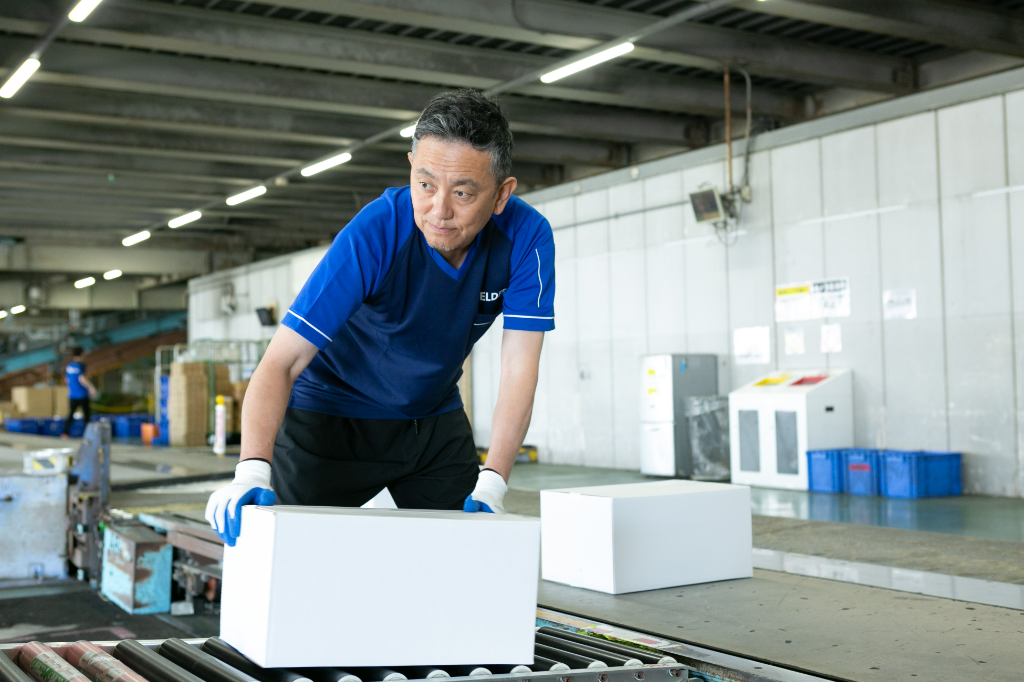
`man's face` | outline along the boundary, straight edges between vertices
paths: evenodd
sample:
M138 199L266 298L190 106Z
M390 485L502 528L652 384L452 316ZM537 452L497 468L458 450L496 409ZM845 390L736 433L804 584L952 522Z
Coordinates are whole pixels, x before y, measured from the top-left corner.
M415 222L430 246L440 252L452 252L468 247L494 214L502 211L516 185L515 178L508 178L497 188L490 169L492 159L489 153L476 150L470 144L442 141L432 136L425 136L417 142L415 157L410 153L411 172L410 183Z

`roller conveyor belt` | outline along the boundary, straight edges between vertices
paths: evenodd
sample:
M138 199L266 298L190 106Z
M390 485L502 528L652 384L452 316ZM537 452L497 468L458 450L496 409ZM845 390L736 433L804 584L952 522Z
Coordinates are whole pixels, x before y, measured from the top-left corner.
M43 679L47 670L29 670L28 666L36 658L50 668L63 665L69 668L66 682L403 682L447 678L452 682L674 682L691 678L720 681L755 682L774 680L789 682L812 682L821 678L758 661L753 661L571 616L540 608L538 615L534 660L520 665L449 665L404 667L263 669L219 638L63 643L0 644L0 682L61 682L64 678ZM78 671L66 661L77 662Z

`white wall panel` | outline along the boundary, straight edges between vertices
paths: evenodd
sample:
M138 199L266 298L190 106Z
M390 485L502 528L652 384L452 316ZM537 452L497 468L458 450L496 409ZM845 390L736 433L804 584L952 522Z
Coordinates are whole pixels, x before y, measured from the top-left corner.
M677 353L686 352L685 248L683 241L683 210L690 207L677 206L645 212L646 266L646 300L648 347L648 353Z
M576 221L575 212L575 197L567 197L547 202L544 206L543 214L548 220L552 227L556 229L573 225Z
M548 423L548 462L583 465L582 418L578 349L578 319L576 263L576 227L554 231L556 246L555 330L546 335L544 353L547 357L549 418Z
M578 195L575 198L575 223L581 224L596 220L602 219L607 217L609 213L608 209L609 201L609 190L599 190Z
M639 452L638 448L640 359L647 351L646 284L644 273L646 268L641 215L635 214L612 222L611 243L620 247L610 252L610 267L612 383L613 393L612 405L615 422L613 464L616 468L639 469Z
M500 329L496 330L492 328L476 343L471 353L472 365L472 396L473 416L472 423L476 445L482 447L488 447L490 443L492 418L497 399L497 387L493 381L492 365L500 360L494 355L495 346L494 339L499 335Z
M1024 191L1016 191L1008 195L1012 251L1013 301L1015 344L1015 356L1018 436L1017 441L1017 470L1015 496L1024 496L1024 412L1020 397L1024 394ZM1014 187L1024 186L1024 90L1007 94L1005 98L1005 116L1007 132L1007 185Z
M634 181L609 188L608 201L608 208L610 215L617 215L639 211L644 208L644 183L640 181Z
M643 180L643 189L644 207L648 209L673 204L677 204L687 200L688 198L684 191L682 170L655 176Z
M750 184L754 201L743 206L740 229L747 232L729 248L729 299L728 304L731 329L759 326L767 326L774 329L774 280L772 252L773 247L770 160L768 152L751 154L750 163ZM771 363L764 365L734 365L731 354L725 359L731 367L731 389L750 382L774 368L777 361L778 345L773 342ZM743 173L743 158L734 160L734 175L738 182Z
M884 445L892 448L943 450L948 448L942 265L942 250L938 204L937 130L935 114L931 112L877 125L878 175L879 202L881 206L908 205L908 210L880 215L881 289L915 289L917 319L884 321L885 383Z
M1017 470L1015 414L1015 376L1006 370L1012 366L1013 351L1011 319L1008 210L1006 196L971 198L971 192L1005 185L1006 161L1002 98L992 98L941 110L938 115L946 303L950 446L965 452L964 475L966 491L1012 494Z

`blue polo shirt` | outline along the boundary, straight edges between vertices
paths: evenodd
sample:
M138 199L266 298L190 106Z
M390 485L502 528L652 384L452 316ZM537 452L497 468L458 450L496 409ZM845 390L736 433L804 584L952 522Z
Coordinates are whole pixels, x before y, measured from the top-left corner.
M81 384L81 378L85 375L86 367L84 363L78 362L69 362L65 368L65 377L69 399L83 399L88 397L88 391L85 386Z
M501 215L493 215L471 246L461 266L456 270L428 244L414 222L409 186L390 189L359 212L337 237L281 321L321 350L294 383L289 407L345 417L373 419L416 419L455 410L463 405L457 386L465 360L473 346L502 313L506 329L546 332L554 329L554 244L550 224L537 211L513 195Z

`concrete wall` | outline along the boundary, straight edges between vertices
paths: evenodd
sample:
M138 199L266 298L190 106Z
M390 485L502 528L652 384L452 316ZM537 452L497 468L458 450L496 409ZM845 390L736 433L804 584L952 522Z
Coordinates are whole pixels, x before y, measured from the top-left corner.
M1024 70L769 133L756 140L751 161L752 203L745 207L740 227L746 233L728 248L715 238L712 228L696 224L685 197L704 183L725 186L724 147L699 151L524 196L553 223L557 252L556 330L546 338L533 421L526 441L539 447L542 461L638 469L639 357L657 352L708 352L720 355L720 389L723 393L776 369L846 367L854 371L856 445L963 451L965 491L1002 496L1024 496L1019 400L1024 383L1024 191L975 195L1024 183ZM774 322L774 285L826 277L850 277L852 315L831 320ZM499 374L500 329L486 334L473 353L474 426L478 443L487 445ZM734 363L733 331L758 325L772 328L771 362L761 366ZM915 288L917 319L882 319L882 291ZM842 352L820 353L820 327L825 322L839 322L842 332ZM784 354L784 329L802 326L807 350L802 356Z
M283 316L306 280L327 250L327 245L222 271L189 280L188 321L189 339L236 340L257 340L270 338L277 327L262 327L254 310L276 304L278 321Z

